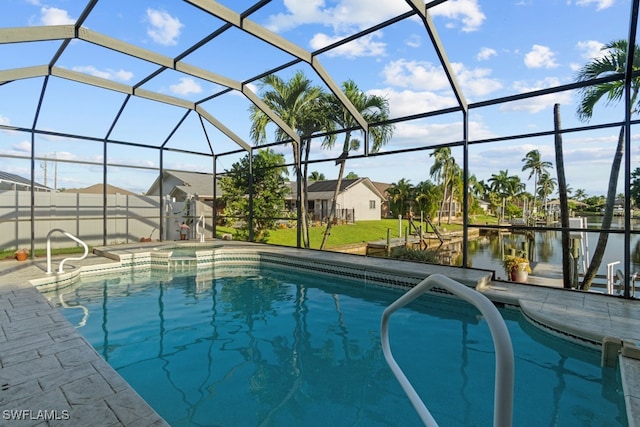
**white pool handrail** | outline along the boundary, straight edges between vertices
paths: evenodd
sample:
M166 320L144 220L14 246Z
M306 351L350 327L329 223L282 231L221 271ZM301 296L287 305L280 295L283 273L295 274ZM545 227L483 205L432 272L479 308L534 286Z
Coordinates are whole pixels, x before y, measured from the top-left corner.
M56 228L49 231L47 235L46 250L47 248L47 269L46 274L52 274L51 263L51 236L55 231L60 232L66 236L82 245L84 248L84 254L80 257L69 257L62 260L59 265L58 273L64 273L63 266L65 262L70 260L74 260L78 261L84 259L88 254L88 246L81 240L75 236L68 232L62 229Z
M199 219L196 224L196 234L199 236L200 240L199 238L200 243L204 243L205 241L204 228L205 230L204 221L204 215L201 215ZM201 227L203 231L200 231Z
M393 357L389 343L388 321L392 313L411 302L434 286L445 289L477 307L487 321L493 340L496 356L496 365L494 403L494 427L512 427L514 375L514 358L511 340L505 323L498 310L489 299L477 291L447 277L441 274L433 274L425 279L386 308L383 313L381 321L381 342L385 359L425 425L430 427L438 425L433 417Z

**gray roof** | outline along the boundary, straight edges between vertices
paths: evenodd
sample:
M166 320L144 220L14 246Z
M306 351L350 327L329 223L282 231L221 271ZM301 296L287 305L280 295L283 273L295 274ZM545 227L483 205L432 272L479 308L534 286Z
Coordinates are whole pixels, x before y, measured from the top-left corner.
M213 175L211 174L194 172L176 171L172 170L164 172L165 177L172 176L182 182L182 185L177 185L170 189L166 188L164 189L165 193L171 192L173 188L181 190L186 194L189 194L203 196L213 196ZM158 186L158 179L152 185L148 192L149 193L156 187ZM220 196L222 192L218 182L217 187L217 194Z
M8 182L31 187L31 180L18 175L6 172L0 171L0 181ZM52 189L41 184L37 182L34 182L34 186L48 189L52 190Z
M326 180L322 181L314 181L308 185L308 192L319 192L334 191L336 187L337 180ZM352 185L363 179L361 178L354 179L343 179L340 188L340 192L344 191Z

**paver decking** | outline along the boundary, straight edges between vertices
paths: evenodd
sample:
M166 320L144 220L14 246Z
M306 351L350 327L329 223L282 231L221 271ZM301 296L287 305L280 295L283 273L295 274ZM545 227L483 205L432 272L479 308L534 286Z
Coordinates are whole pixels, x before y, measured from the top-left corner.
M168 425L120 376L93 348L43 295L28 283L28 279L43 276L41 262L26 262L2 261L0 265L0 415L0 425L21 426L88 426L92 425L111 426L164 426Z

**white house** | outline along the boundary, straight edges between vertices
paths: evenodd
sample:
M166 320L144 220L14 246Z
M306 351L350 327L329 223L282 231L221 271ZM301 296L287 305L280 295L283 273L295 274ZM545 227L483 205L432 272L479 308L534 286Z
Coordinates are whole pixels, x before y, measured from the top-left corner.
M357 220L381 220L383 204L387 199L369 178L358 178L356 179L346 179L342 180L337 199L336 212L336 219L351 222ZM336 186L337 180L314 181L308 184L308 211L313 221L325 221L329 216L332 202ZM290 200L294 201L296 197L296 186L291 184Z

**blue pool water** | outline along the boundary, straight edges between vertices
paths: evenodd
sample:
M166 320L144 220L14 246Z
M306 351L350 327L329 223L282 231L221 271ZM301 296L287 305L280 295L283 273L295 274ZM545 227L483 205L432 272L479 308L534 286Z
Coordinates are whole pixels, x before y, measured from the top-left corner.
M78 329L94 347L171 426L401 426L420 425L420 420L386 364L380 347L379 324L383 309L401 295L399 291L323 276L305 277L274 268L258 267L242 271L219 270L190 275L161 276L150 270L135 275L85 280L62 297L68 307L61 310L73 324L87 323ZM486 426L492 424L494 365L493 345L488 327L475 308L449 298L425 296L391 316L390 341L395 357L441 426ZM627 423L617 370L600 367L600 353L556 338L531 326L514 310L501 310L511 334L515 355L514 426L623 426Z

